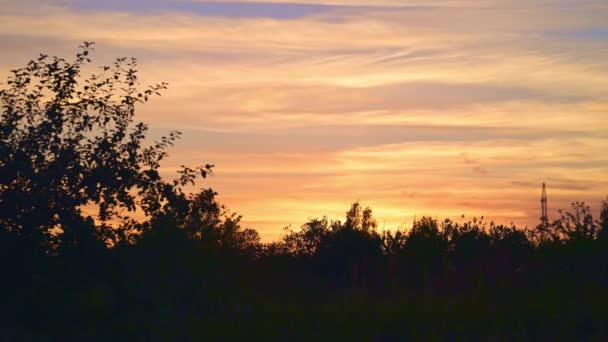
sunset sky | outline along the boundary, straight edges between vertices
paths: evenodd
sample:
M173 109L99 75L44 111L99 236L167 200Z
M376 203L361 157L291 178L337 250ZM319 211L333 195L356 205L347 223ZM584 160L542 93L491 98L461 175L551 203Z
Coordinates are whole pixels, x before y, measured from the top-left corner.
M608 193L608 1L574 0L298 0L234 1L156 0L0 0L0 83L5 81L9 69L20 67L40 52L70 58L83 41L95 41L94 64L104 65L121 56L138 57L143 83L169 82L170 86L163 96L138 109L138 119L149 123L156 138L176 128L184 134L163 166L164 175L171 178L179 165L216 164L215 176L202 184L219 191L219 200L244 216L246 224L258 230L264 240L277 239L286 225L297 227L311 217L341 218L353 200L371 206L382 228L409 228L414 217L431 216L440 218L481 215L499 222L533 226L539 222L541 183L547 182L551 220L572 201L584 201L596 208Z

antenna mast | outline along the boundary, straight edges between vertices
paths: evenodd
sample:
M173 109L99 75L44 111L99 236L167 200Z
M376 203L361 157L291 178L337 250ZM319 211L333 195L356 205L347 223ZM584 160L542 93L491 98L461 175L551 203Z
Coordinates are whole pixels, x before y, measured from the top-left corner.
M544 182L542 186L541 208L541 226L545 232L548 228L548 224L547 205L547 201L546 186Z

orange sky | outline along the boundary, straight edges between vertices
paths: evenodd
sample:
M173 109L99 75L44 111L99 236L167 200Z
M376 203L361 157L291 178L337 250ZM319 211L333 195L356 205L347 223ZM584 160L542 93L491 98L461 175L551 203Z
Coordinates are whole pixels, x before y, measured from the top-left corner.
M162 171L170 177L178 165L216 164L216 175L204 184L221 193L219 199L238 213L267 240L277 238L285 225L300 226L309 216L341 217L355 199L373 208L382 228L409 227L414 216L452 217L482 215L500 222L534 225L538 222L541 182L548 183L550 215L555 219L557 210L578 199L596 206L608 193L608 6L604 1L524 0L435 0L277 1L188 1L0 0L0 77L5 80L7 72L43 52L53 55L71 56L82 41L96 41L95 63L105 64L122 55L138 57L145 82L170 82L168 91L139 110L139 119L150 123L156 137L175 128L183 132L183 139L175 146Z

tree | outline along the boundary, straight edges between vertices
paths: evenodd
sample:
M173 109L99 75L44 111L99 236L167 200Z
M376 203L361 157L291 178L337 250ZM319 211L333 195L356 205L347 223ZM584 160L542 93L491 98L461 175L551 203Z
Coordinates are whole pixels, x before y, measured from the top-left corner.
M332 222L326 217L311 219L309 221L302 225L300 231L294 231L287 228L287 234L284 236L282 241L288 251L292 254L299 257L310 257L314 255L325 242L334 229L339 226L339 222Z
M608 197L606 200L602 201L602 203L600 211L600 217L597 223L595 223L599 226L600 230L598 234L598 238L608 241Z
M432 286L433 278L437 276L445 267L448 249L448 238L444 231L440 230L437 220L429 217L422 217L421 219L414 222L412 230L408 234L405 245L404 252L405 263L409 270L411 277L410 281L414 281L414 285L422 289L427 289Z
M559 212L561 217L554 224L556 230L569 240L579 241L586 240L592 240L596 238L600 230L600 226L594 220L590 207L583 202L576 202L571 204L572 212L565 212L561 210Z
M22 68L12 70L5 89L0 90L1 113L0 121L0 227L4 230L41 245L49 244L51 231L55 229L61 232L62 243L77 244L78 234L69 231L78 227L89 227L91 221L82 216L82 206L92 205L97 207L97 220L102 223L96 229L111 227L106 223L114 221L130 222L124 214L140 208L150 217L163 212L178 212L187 206L187 198L181 187L194 181L197 177L206 177L212 166L208 165L192 169L183 167L180 179L170 182L163 181L159 174L159 164L167 155L165 149L173 144L181 133L175 131L146 147L144 141L148 128L146 124L134 121L135 109L166 88L165 82L142 89L138 81L137 64L135 59L118 58L112 66L103 66L100 72L87 76L83 75L83 68L91 62L92 43L85 42L73 61L42 54ZM110 229L100 235L115 239L124 238L128 233L117 234ZM129 224L123 226L142 229L150 225Z
M381 236L383 245L383 249L385 254L391 256L396 255L402 253L406 243L407 239L407 233L398 230L394 232L388 231L383 231Z
M492 252L494 256L495 271L502 272L508 275L516 270L523 265L526 260L532 255L534 246L532 241L528 240L528 235L529 231L521 230L513 226L496 225L492 222L488 233L490 237L492 246Z
M344 226L351 229L358 229L366 231L375 230L377 227L377 223L373 216L372 210L367 206L364 210L358 201L352 204L350 209L346 213L346 221Z

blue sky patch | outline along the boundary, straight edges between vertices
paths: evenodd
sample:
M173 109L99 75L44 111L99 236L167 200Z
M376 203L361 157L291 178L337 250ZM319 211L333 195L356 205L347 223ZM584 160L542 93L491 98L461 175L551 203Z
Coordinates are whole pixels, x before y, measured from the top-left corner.
M278 19L294 19L328 11L338 8L340 6L333 6L312 4L290 3L270 3L258 2L250 3L228 2L203 2L181 1L146 0L75 0L71 3L71 7L82 10L103 10L116 11L139 12L178 11L192 13L207 16L236 17L264 17Z

